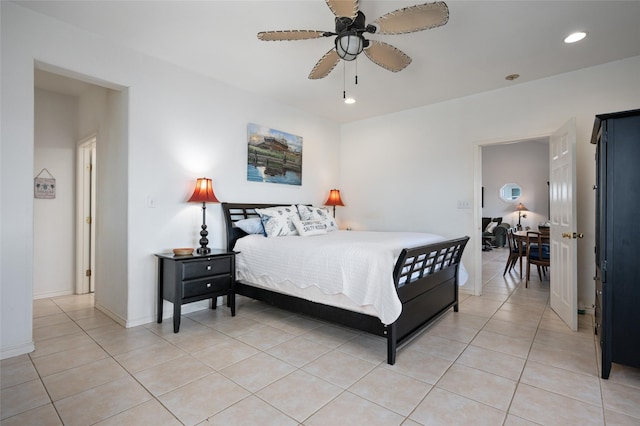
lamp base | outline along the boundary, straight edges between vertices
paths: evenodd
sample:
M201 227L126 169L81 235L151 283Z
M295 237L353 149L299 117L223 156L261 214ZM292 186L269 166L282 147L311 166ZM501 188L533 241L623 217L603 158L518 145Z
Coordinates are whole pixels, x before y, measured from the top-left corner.
M207 247L209 241L207 240L208 233L206 224L203 223L201 233L200 231L201 239L199 240L200 246L201 247L197 248L196 253L201 254L207 254L211 252L211 249Z

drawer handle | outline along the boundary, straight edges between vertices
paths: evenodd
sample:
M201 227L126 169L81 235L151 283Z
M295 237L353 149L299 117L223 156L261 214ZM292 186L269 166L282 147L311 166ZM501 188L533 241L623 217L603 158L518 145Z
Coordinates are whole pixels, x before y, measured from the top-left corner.
M207 288L210 288L212 284L210 283L208 283L206 284Z
M210 271L212 268L212 266L211 265L207 265L206 269L208 270L206 271Z

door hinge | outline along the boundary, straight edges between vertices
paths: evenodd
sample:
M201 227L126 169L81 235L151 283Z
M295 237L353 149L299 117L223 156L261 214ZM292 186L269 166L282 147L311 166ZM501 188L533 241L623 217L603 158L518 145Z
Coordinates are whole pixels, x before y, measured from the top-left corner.
M87 269L85 272L85 276L89 277L92 276L92 273L91 269Z
M89 215L85 220L87 224L91 224L92 223L92 219Z

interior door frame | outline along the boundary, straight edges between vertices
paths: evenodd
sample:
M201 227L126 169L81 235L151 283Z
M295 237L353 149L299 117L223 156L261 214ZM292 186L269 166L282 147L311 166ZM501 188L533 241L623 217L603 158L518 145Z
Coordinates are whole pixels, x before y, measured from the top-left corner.
M95 240L96 182L95 175L97 133L79 141L77 147L76 197L76 277L75 294L84 294L94 291L95 273ZM87 277L86 270L91 270L91 275Z
M507 144L520 143L535 140L545 139L550 140L552 133L540 133L522 137L503 138L487 140L480 140L475 142L474 159L474 206L473 229L475 229L475 238L471 238L471 246L474 253L474 279L473 296L482 296L483 279L482 272L482 240L480 236L482 232L482 190L483 184L482 180L483 176L482 163L482 148L490 146Z

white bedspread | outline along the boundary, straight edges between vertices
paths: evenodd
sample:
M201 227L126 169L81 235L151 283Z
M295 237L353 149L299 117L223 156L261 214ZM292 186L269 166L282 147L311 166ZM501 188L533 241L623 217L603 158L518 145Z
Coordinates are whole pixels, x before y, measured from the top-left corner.
M372 312L385 324L391 324L399 317L402 307L395 289L392 276L394 266L402 249L420 246L446 240L442 236L424 233L396 232L336 231L327 234L308 237L292 236L269 238L259 235L248 235L238 240L234 249L239 252L236 259L237 279L283 292L283 288L293 285L298 288L317 287L324 295L344 295L357 306L365 307L367 312ZM466 282L467 274L460 265L460 285Z

